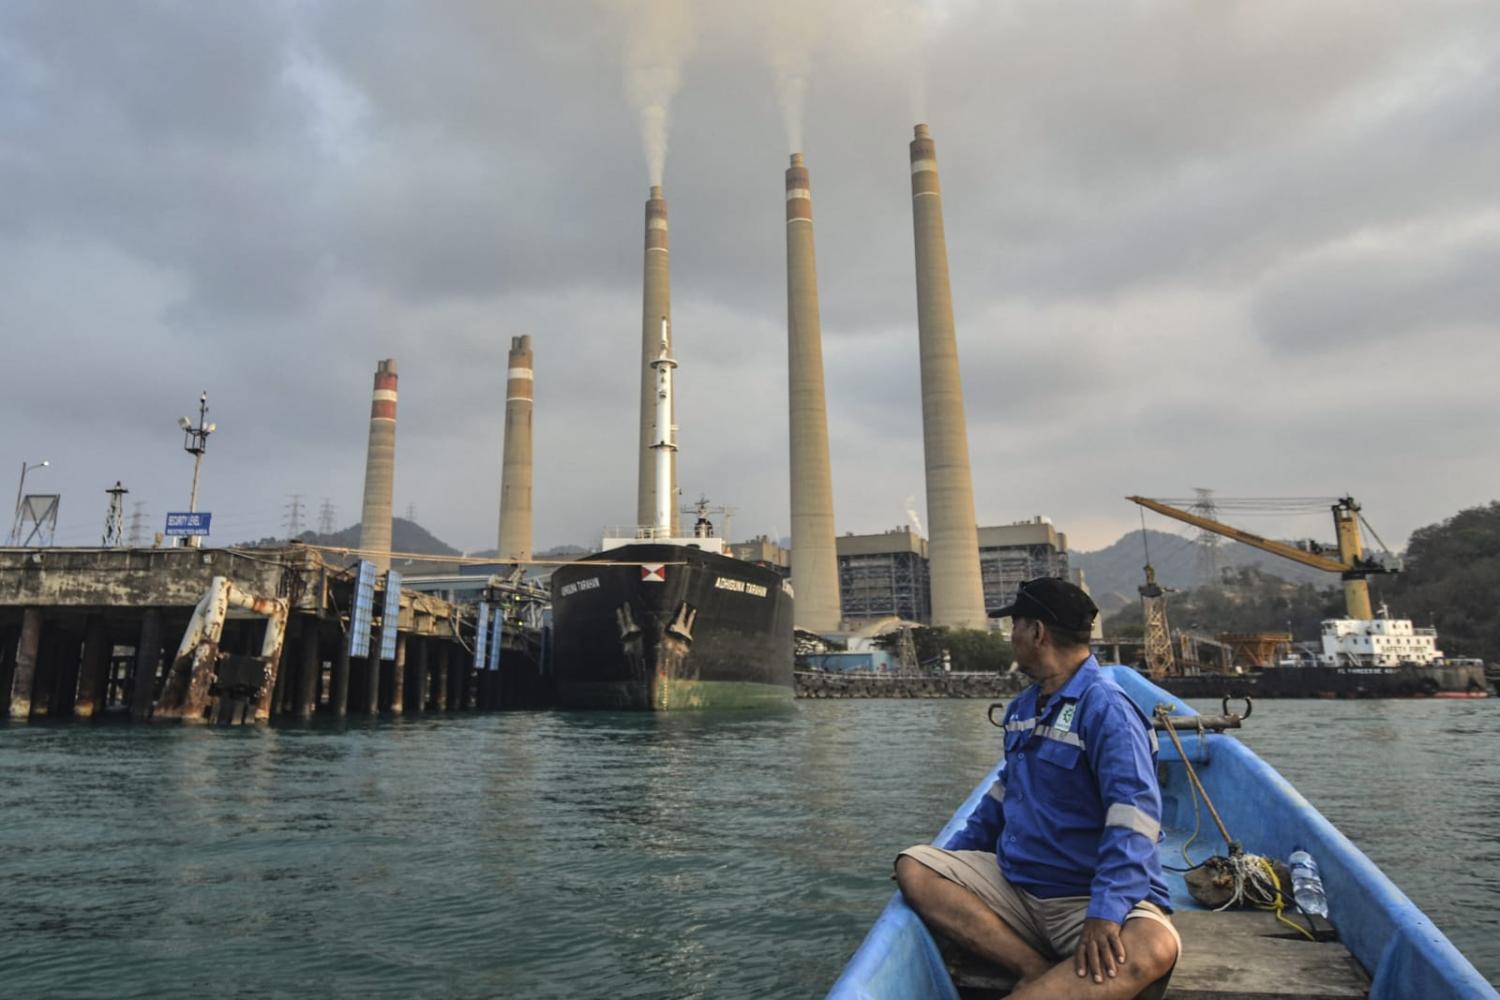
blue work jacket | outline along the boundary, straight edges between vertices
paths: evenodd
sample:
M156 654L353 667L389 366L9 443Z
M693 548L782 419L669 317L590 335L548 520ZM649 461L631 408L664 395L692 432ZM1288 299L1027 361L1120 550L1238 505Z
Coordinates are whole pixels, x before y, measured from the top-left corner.
M1038 897L1090 896L1087 916L1120 923L1136 902L1147 900L1170 911L1170 899L1156 850L1161 834L1161 797L1156 772L1156 737L1146 719L1115 682L1104 675L1091 655L1038 714L1038 686L1034 684L1012 701L1004 715L1004 764L995 783L973 812L966 826L945 845L950 850L993 850L1008 882Z

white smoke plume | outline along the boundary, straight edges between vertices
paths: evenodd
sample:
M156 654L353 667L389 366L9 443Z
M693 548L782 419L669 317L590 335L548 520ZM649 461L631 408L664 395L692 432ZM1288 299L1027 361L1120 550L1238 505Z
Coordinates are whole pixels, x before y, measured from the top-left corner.
M896 72L905 77L911 121L917 123L928 121L928 62L935 38L951 15L954 4L948 0L862 0L856 20L844 22L856 25L861 41L869 54L883 61L889 61Z
M806 95L813 54L827 34L842 3L830 0L820 3L808 3L803 0L763 0L757 9L761 20L761 31L767 61L774 79L786 130L789 152L804 151L804 126Z
M670 127L671 103L681 85L682 67L695 45L697 32L692 0L605 0L605 5L622 18L624 30L624 67L626 96L639 116L644 150L652 186L662 184Z
M916 509L914 496L908 496L905 501L907 515L916 532L920 535L926 535Z

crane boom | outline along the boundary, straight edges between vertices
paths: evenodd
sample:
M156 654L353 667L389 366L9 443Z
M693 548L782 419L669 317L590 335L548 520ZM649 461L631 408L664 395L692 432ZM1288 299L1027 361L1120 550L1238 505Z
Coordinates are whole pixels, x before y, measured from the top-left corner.
M1332 508L1338 540L1340 558L1336 560L1242 530L1145 497L1129 496L1129 500L1163 515L1238 541L1257 549L1324 571L1338 573L1342 576L1347 613L1351 619L1368 620L1372 615L1367 576L1373 573L1385 573L1393 570L1364 558L1358 528L1359 505L1350 497L1341 498Z
M1161 514L1235 540L1250 546L1303 564L1327 572L1343 573L1353 569L1353 565L1303 550L1291 545L1248 532L1145 497L1129 496L1128 500Z

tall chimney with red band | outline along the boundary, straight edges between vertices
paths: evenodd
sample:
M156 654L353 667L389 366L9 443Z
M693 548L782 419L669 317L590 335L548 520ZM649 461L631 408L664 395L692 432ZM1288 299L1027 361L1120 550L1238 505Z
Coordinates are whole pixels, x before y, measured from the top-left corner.
M532 476L533 356L531 336L512 337L508 361L500 509L497 553L500 561L526 561L532 557Z
M364 551L363 558L375 563L380 573L389 569L392 535L392 513L396 426L397 372L395 359L387 359L378 363L374 379L359 548Z
M839 630L841 618L818 291L814 246L809 172L802 153L793 153L786 175L786 214L790 460L791 577L795 590L795 625L816 632L833 632Z
M977 629L988 629L980 574L977 527L953 310L935 146L927 124L918 124L909 148L913 205L919 349L929 543L932 625Z

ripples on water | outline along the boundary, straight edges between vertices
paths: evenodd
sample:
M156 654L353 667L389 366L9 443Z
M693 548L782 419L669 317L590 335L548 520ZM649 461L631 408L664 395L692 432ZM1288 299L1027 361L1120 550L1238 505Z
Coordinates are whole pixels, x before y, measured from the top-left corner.
M0 728L0 979L7 996L261 996L820 997L890 896L889 862L901 847L930 838L999 754L982 702L817 701L772 715L519 714L325 728L219 731L157 727L45 725ZM1500 768L1486 748L1499 704L1418 702L1262 702L1244 736L1397 880L1492 980L1500 976L1495 902L1500 899L1500 850L1491 831L1500 817Z

